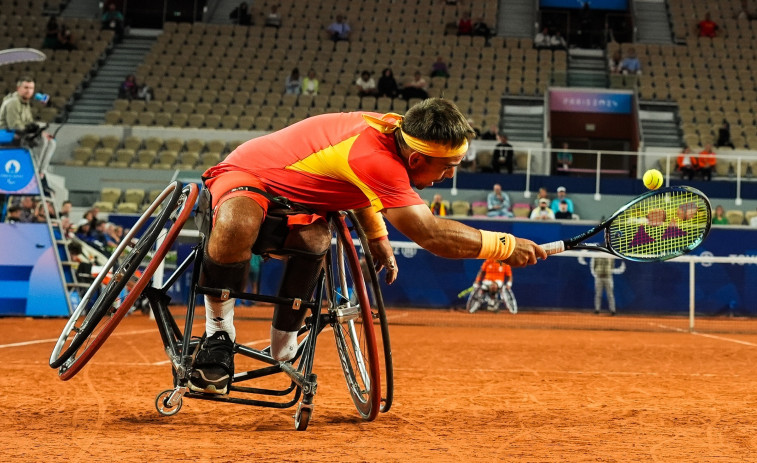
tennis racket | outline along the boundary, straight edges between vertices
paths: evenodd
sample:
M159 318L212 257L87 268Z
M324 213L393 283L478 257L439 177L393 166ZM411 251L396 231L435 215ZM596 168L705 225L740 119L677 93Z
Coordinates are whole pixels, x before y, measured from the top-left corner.
M648 192L632 200L599 225L573 238L544 244L542 246L549 255L572 249L585 249L603 251L631 261L646 262L664 261L690 252L703 242L710 230L712 213L709 199L699 190L685 186L676 186ZM605 243L585 242L589 238L604 231Z
M38 50L30 48L14 48L0 51L0 66L22 62L44 61L46 59L46 55L42 52Z

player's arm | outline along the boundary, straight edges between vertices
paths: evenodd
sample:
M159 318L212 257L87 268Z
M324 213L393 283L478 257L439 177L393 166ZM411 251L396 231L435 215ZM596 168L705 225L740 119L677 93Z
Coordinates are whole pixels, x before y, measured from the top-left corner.
M425 205L415 205L403 207L385 209L383 212L388 221L407 237L435 255L447 258L498 258L513 266L517 267L535 264L537 260L547 258L543 249L532 241L515 237L511 235L480 230L468 226L453 220L435 217Z

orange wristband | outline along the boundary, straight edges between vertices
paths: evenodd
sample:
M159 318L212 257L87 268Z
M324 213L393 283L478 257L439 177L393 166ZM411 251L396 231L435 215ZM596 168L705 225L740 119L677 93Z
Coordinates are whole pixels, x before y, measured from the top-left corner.
M482 241L481 249L477 257L481 259L488 259L505 260L511 256L515 248L516 241L515 236L511 234L480 230Z

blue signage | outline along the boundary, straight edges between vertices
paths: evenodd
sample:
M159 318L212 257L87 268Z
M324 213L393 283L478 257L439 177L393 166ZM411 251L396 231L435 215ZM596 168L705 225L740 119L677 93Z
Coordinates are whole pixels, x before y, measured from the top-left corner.
M541 8L579 9L583 9L586 3L593 10L613 10L628 11L628 0L540 0L539 4Z
M6 150L0 150L0 194L33 195L39 195L38 183L34 174L34 166L32 161L30 152L25 149L10 149Z

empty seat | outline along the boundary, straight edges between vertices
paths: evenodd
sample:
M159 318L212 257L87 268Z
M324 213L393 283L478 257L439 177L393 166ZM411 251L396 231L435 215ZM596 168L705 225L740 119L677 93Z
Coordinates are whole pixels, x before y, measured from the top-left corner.
M462 200L457 200L452 202L451 209L453 215L463 215L468 216L470 211L471 207L470 202Z
M734 225L742 225L744 222L744 213L739 210L727 210L726 213L726 217L728 220L729 224Z
M116 203L119 199L122 193L122 189L111 187L106 187L101 189L100 196L100 201L103 201L112 203Z
M124 201L127 202L138 204L138 205L142 203L144 199L146 194L144 190L139 188L130 188L125 190L124 195Z

